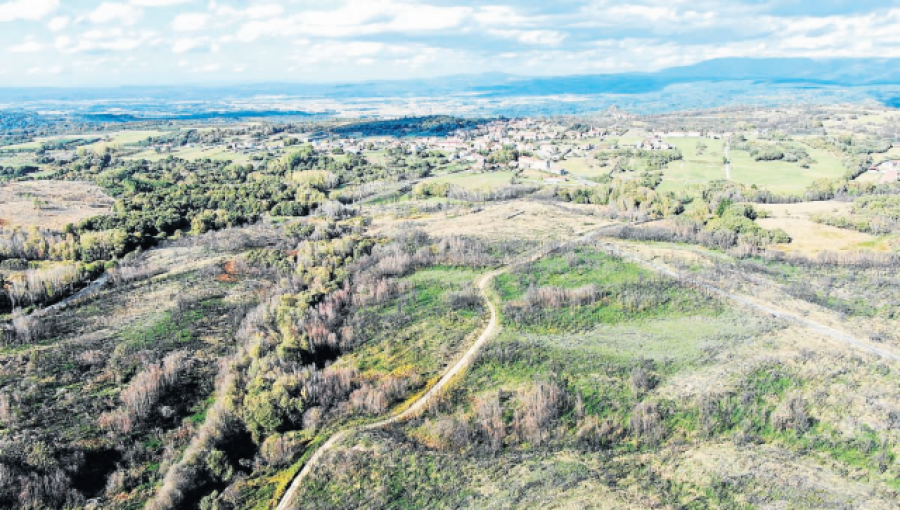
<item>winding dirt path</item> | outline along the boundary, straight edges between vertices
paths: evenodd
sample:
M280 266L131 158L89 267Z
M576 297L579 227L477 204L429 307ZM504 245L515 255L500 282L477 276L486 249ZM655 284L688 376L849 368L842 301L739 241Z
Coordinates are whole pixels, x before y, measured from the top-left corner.
M564 243L551 244L531 255L485 275L478 282L479 291L490 312L490 321L479 337L465 353L441 378L431 389L405 410L389 418L373 423L349 428L337 432L321 445L307 461L279 502L276 510L293 510L299 507L292 506L292 501L303 482L325 454L342 440L354 433L382 428L414 417L426 409L454 378L469 368L481 350L500 330L499 318L496 307L490 298L488 289L495 278L512 268L533 262L559 251L567 249L579 244L592 241L603 234L606 230L618 228L620 224L607 225Z
M458 361L451 367L431 389L404 411L389 418L373 423L339 431L319 447L306 463L300 472L295 478L277 506L277 510L284 510L293 509L292 502L299 488L312 470L326 453L345 438L354 433L381 428L415 417L427 408L432 402L448 385L454 378L469 368L474 361L478 353L484 346L500 330L498 314L495 305L488 294L488 290L495 277L506 271L511 265L483 276L478 283L479 291L490 312L490 320L480 336Z
M549 247L521 261L516 262L483 276L478 283L479 291L490 312L490 321L478 339L430 390L404 411L384 420L343 430L336 433L318 448L295 478L277 506L277 510L294 510L299 507L292 506L293 499L303 482L325 454L341 441L354 433L382 428L413 417L425 410L453 379L469 368L484 345L498 333L500 328L497 310L488 293L489 286L497 276L514 267L537 260L558 251L585 242L597 241L606 230L619 227L621 225L608 225L583 236L559 245ZM801 317L777 306L758 302L747 297L731 293L703 282L699 282L678 272L622 250L608 243L601 243L607 252L639 264L671 278L703 288L713 294L788 322L792 322L861 350L895 361L900 361L900 355L881 349L841 331Z

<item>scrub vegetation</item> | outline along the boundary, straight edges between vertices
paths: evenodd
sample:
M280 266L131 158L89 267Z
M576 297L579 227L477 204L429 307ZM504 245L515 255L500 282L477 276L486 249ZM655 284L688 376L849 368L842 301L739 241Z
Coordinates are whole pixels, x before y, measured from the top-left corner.
M614 110L583 119L461 119L446 117L285 122L138 122L121 125L38 126L9 135L0 152L0 171L0 480L0 507L224 510L290 508L896 508L900 499L900 428L897 185L891 182L891 111L855 118L844 107L631 116ZM724 172L726 142L733 162L731 181Z

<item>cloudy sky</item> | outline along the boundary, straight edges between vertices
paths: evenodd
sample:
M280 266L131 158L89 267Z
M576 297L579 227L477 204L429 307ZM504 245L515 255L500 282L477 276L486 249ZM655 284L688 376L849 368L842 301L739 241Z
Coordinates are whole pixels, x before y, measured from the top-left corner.
M581 74L652 70L726 56L900 57L900 1L844 0L472 0L0 0L0 86L62 86L151 84L286 82L336 82L494 72L528 75Z

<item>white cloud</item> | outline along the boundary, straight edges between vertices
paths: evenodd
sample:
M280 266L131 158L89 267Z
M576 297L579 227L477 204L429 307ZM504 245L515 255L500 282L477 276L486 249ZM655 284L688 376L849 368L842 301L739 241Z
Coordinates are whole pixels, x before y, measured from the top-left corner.
M211 17L209 14L203 13L185 13L177 16L172 23L172 28L176 31L182 32L197 31L204 29L210 21Z
M120 23L124 25L133 25L137 23L143 15L143 9L128 4L104 2L95 9L87 18L93 23L97 24Z
M65 53L108 52L132 51L156 40L156 33L151 31L126 31L120 28L96 29L81 33L77 40L67 36L57 37L55 45L58 50Z
M461 61L459 53L435 47L419 44L391 44L367 41L327 41L313 44L299 45L303 50L291 58L303 68L307 66L328 66L363 65L368 66L377 65L405 66L412 69L436 62Z
M489 33L500 37L517 40L520 43L532 45L555 46L560 44L568 37L565 33L553 30L490 30Z
M32 75L57 75L63 73L63 69L60 65L55 65L45 68L43 68L38 66L32 67L27 70L27 74Z
M245 42L251 42L263 36L276 36L287 37L301 34L305 35L327 37L341 37L393 33L428 33L460 28L473 11L467 7L444 7L398 0L350 0L340 7L330 10L310 10L297 15L282 17L277 17L245 23L238 31L238 39Z
M474 14L474 18L481 24L487 27L508 26L518 26L533 25L537 20L522 15L512 7L508 6L483 6Z
M66 16L58 16L51 19L48 23L48 27L51 31L56 32L63 30L68 27L70 22L70 18Z
M28 37L24 42L8 47L7 50L10 53L36 53L41 51L45 48L44 44L39 43L34 37Z
M199 37L197 38L182 38L175 41L172 46L172 51L177 54L185 53L195 51L202 50L215 52L219 50L218 44L213 43L209 37Z
M221 65L216 63L206 64L195 68L190 71L193 73L214 73L221 70Z
M56 10L59 6L59 0L15 0L0 4L0 22L24 20L36 21L44 18Z
M267 19L281 16L284 12L284 8L281 4L275 3L258 3L251 5L244 9L238 9L228 6L218 6L211 2L212 9L217 19L228 22Z
M191 3L195 0L131 0L130 2L131 4L143 7L165 7L189 3Z

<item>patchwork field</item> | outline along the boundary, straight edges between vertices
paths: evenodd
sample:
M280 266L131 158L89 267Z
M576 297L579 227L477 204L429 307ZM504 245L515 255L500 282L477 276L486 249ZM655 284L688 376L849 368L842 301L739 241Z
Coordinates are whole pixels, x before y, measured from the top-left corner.
M129 130L125 131L83 134L79 135L57 137L39 137L31 142L3 147L3 149L12 150L36 150L42 147L45 143L78 140L100 140L82 147L97 150L102 150L106 147L115 147L132 145L145 139L152 136L157 136L165 132L162 131L150 130Z

